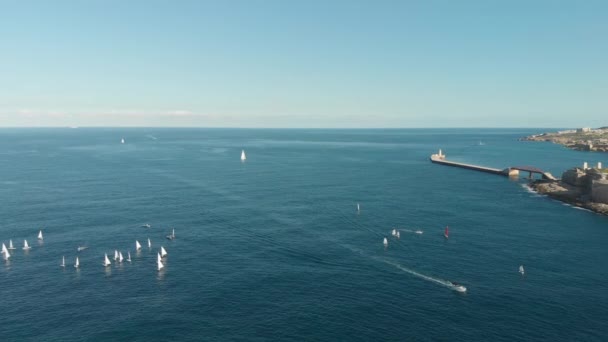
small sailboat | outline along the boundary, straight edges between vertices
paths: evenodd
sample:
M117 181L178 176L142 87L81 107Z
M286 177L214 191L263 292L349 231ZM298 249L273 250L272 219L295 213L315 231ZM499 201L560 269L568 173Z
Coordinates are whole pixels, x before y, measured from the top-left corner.
M523 265L520 265L519 268L519 273L523 276L525 273Z
M41 230L40 230L37 238L39 239L37 240L43 240L43 235Z
M119 252L119 256L118 260L121 264L122 263L124 259L122 254L123 253Z
M121 138L121 144L124 144L125 143L125 139L123 138Z
M148 242L147 240L148 244L148 248L151 248L151 241L148 237Z
M119 257L118 251L116 250L115 249L114 256L114 261L117 261Z
M137 251L141 250L141 246L142 247L140 243L136 240L135 244L136 248L136 252Z
M167 235L166 238L170 240L174 240L175 238L175 229L173 229L172 232L172 234Z
M8 249L11 250L17 249L13 246L12 238L10 241L9 239L9 245Z
M360 205L361 204L357 203L357 210L359 213L360 209Z
M109 260L108 256L106 252L105 255L103 265L106 266L106 267L111 265L110 258Z
M75 268L79 268L79 258L77 255L74 266Z
M386 237L385 237L383 241L383 244L386 248L388 245L388 241Z
M165 257L167 254L167 253L163 246L161 246L161 251L160 253L161 257Z
M24 240L24 245L23 250L28 250L32 248L28 245L28 244L27 240Z
M396 236L397 239L400 239L400 231L397 231L395 236Z
M131 258L130 251L128 252L128 256L126 260L128 261L126 262L131 262Z
M447 240L449 237L449 228L447 225L444 232L444 236Z
M396 236L397 232L395 228L393 228L391 232L392 237L393 236Z
M62 259L62 263L60 265L61 267L65 267L66 266L65 261L65 256L63 256Z
M163 267L164 269L164 265L163 265L161 256L158 252L157 255L157 270L160 271Z
M242 150L241 156L240 158L242 162L243 160L243 163L246 159L246 155L244 150Z
M10 257L11 256L7 248L6 247L6 246L3 242L2 247L2 254L4 254L4 260L8 260Z

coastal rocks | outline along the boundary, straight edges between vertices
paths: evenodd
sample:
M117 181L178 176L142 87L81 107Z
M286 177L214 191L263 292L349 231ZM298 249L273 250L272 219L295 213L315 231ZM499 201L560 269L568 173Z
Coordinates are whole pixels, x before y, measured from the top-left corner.
M592 202L588 193L586 192L584 187L580 187L567 184L561 181L536 180L530 183L531 188L540 194L543 194L555 199L575 206L584 208L604 215L608 215L608 204Z
M608 126L595 129L587 128L582 128L574 130L569 130L537 134L521 138L520 141L547 141L562 145L568 148L581 151L589 151L608 152Z

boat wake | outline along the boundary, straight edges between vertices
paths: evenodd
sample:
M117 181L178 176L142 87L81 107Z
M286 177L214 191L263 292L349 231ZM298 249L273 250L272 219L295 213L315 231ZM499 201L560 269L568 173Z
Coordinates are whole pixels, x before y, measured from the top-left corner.
M399 263L382 257L376 256L371 256L366 254L362 251L358 249L348 245L341 245L344 247L354 252L366 257L370 257L372 259L392 266L400 270L416 277L436 284L460 292L466 292L466 288L462 286L443 279L438 278L426 275L404 266Z

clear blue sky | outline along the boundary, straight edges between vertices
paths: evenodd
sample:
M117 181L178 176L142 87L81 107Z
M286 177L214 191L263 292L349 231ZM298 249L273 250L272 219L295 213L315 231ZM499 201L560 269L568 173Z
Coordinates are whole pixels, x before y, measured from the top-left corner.
M356 1L285 1L254 0L240 1L30 1L0 1L0 126L158 126L255 127L560 127L608 125L608 1Z

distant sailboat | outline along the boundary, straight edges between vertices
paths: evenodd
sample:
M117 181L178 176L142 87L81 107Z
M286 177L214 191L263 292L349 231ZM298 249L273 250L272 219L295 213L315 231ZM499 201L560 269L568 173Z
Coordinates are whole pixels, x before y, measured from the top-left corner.
M519 273L522 275L526 274L525 273L523 265L520 265L519 268Z
M140 243L136 240L135 244L136 248L136 252L137 251L141 250L141 246L142 247Z
M122 254L123 253L119 252L119 257L118 261L121 263L122 263L124 259Z
M157 255L157 270L160 271L163 267L164 269L164 266L162 262L161 256L158 252Z
M121 144L124 144L125 143L125 139L123 138L121 138Z
M161 257L165 257L167 254L167 253L163 246L161 246L161 251L160 253Z
M386 237L385 237L383 241L384 246L387 247L388 245L388 241Z
M130 262L131 262L131 257L130 252L129 250L128 255L127 261Z
M360 205L361 204L357 203L357 210L359 213L360 209Z
M114 256L114 261L117 261L119 257L118 251L116 250L115 249Z
M449 237L449 229L447 225L444 232L444 236L447 240Z
M12 238L10 241L9 239L9 245L8 249L11 250L17 249L13 246Z
M41 240L43 240L43 235L41 230L40 230L38 235L38 239Z
M24 240L24 245L23 250L28 250L32 248L28 245L28 244L27 240Z
M148 242L147 240L148 244L148 248L151 248L151 241L148 237Z
M4 254L4 260L8 260L9 259L11 255L10 254L4 243L2 243L2 254Z
M167 235L166 238L170 240L174 240L175 238L175 229L173 229L172 232L172 234Z
M246 159L246 155L244 150L242 150L241 157L240 156L241 161L245 161Z
M60 265L61 267L65 267L66 266L65 261L65 256L63 256L62 259L62 263Z
M397 231L395 236L396 236L397 239L400 239L400 233L401 232Z
M391 232L392 237L393 236L396 236L397 234L397 232L395 228L393 228Z
M108 257L107 253L105 253L105 255L103 265L106 266L106 267L111 265L111 263Z
M79 268L79 258L77 255L74 266L75 268Z

